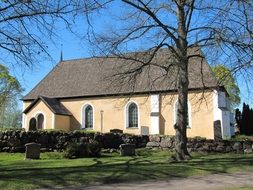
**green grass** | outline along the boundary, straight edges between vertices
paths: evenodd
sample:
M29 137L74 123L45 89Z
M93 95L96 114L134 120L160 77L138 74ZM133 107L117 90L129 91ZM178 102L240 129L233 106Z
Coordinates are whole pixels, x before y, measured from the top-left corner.
M158 151L138 150L138 156L132 157L122 157L115 153L104 155L100 158L87 158L68 160L69 159L64 159L62 153L43 153L40 160L24 160L24 154L20 154L0 153L0 185L1 189L25 189L61 187L66 186L64 187L78 186L83 184L106 183L140 180L157 179L173 177L185 177L195 175L202 175L214 173L242 171L253 171L253 154L244 155L234 154L210 154L206 155L200 154L193 154L193 159L187 162L175 163L169 163L169 160L171 153L163 151Z

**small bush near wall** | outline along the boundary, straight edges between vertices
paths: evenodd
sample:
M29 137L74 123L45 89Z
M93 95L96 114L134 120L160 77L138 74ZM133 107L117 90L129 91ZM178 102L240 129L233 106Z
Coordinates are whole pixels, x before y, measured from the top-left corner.
M102 150L101 146L102 148L101 144L94 140L93 140L87 144L88 155L91 157L97 157L101 156L101 148Z
M77 143L70 143L67 147L65 152L64 153L64 157L67 158L71 159L75 158L88 157L88 153L87 144Z
M75 158L92 157L99 157L101 154L101 146L98 142L93 140L93 141L86 143L81 143L83 142L77 143L71 143L69 144L64 152L64 157L67 158L71 159Z

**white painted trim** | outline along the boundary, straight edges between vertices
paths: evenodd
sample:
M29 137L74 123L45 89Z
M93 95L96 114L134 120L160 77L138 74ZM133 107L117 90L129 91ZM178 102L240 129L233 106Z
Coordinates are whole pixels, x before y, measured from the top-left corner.
M213 121L220 120L221 124L221 130L222 138L229 138L231 137L230 120L230 112L227 106L228 105L227 102L228 101L226 96L219 95L225 92L220 92L216 90L214 90L213 93ZM220 106L219 104L224 104L224 105ZM225 106L224 106L225 104L227 105Z
M55 115L56 114L52 113L52 129L56 129L55 126Z
M25 105L23 101L22 109L22 128L25 128L23 129L28 130L26 125L27 121L26 123L27 118L25 113L23 113L24 109L25 111Z
M151 116L150 118L151 126L150 133L151 135L155 135L160 134L159 121L159 116Z
M138 110L138 127L136 128L140 129L140 109L138 104L137 104L138 103L132 100L131 100L125 105L124 110L124 126L125 124L124 128L127 129L134 129L137 127L128 127L129 123L128 118L128 111L129 107L132 103L136 104Z
M94 130L95 124L95 110L93 105L89 102L88 102L84 104L83 105L81 108L81 127L79 128L89 130ZM93 115L92 119L93 117L93 128L85 128L85 113L83 113L83 109L84 111L88 105L89 106L90 105L92 107Z
M151 112L157 112L158 113L160 109L159 94L152 94L154 95L150 95L151 110Z
M188 121L189 119L188 127L186 128L191 129L192 127L192 113L191 104L188 100L187 105L188 103ZM176 116L177 118L176 113L176 105L178 102L178 101L177 99L174 103L173 109L173 113L174 123L173 123L175 126L176 122Z
M220 120L221 126L221 131L222 139L224 135L223 134L223 122L222 111L219 107L219 94L217 90L213 90L213 122L219 120Z
M157 113L159 114L154 116L150 115L150 123L151 125L150 130L150 134L159 134L160 132L160 126L159 128L160 124L160 98L159 94L152 94L154 95L150 95L150 99L151 113Z
M37 117L40 113L41 114L44 116L44 120L42 129L45 129L45 125L47 120L45 113L41 111L38 111L34 113L33 116L36 120L36 128L37 126ZM31 119L32 119L32 118L31 117Z

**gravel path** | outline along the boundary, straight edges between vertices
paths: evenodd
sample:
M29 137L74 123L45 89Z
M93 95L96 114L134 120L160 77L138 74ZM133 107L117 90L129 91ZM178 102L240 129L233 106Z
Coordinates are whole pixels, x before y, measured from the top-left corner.
M63 190L122 190L183 190L181 189L188 190L214 190L226 188L247 187L253 187L253 172L239 172L241 173L225 174L214 174L206 176L200 177L179 178L157 181L144 181L136 183L127 183L109 184L101 185L85 186L77 188L67 188Z

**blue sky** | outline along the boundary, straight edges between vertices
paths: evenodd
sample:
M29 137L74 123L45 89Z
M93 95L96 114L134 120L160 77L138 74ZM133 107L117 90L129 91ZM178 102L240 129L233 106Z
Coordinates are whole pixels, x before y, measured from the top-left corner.
M65 60L78 58L85 57L89 56L88 49L84 47L76 37L71 34L67 33L69 32L64 31L62 35L64 39L59 40L58 44L51 45L49 51L53 60L46 60L39 63L37 63L31 68L23 68L23 66L14 68L11 69L15 76L18 78L22 85L25 90L24 95L32 89L41 79L45 77L50 70L59 62L61 49L63 53L63 57Z

